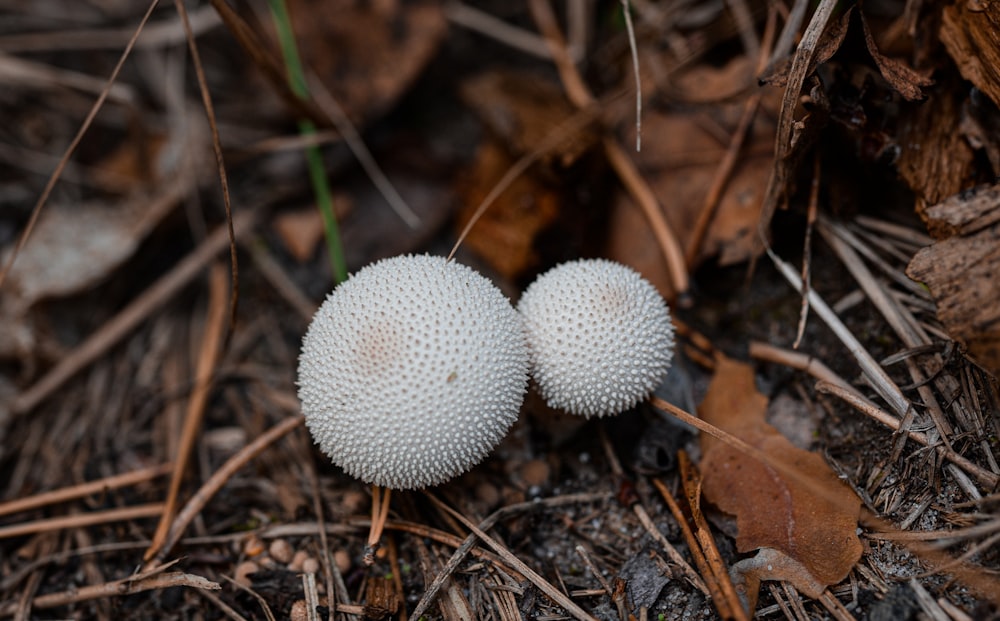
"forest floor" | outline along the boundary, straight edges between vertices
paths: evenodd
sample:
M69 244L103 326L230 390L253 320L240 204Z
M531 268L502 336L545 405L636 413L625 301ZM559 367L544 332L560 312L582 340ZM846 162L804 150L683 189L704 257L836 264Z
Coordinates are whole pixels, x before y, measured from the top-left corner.
M1000 282L1000 99L998 5L879 1L852 8L833 2L479 2L304 0L165 3L48 1L0 4L0 516L0 618L31 619L796 619L1000 619ZM295 382L299 348L314 311L342 276L381 258L408 253L447 255L460 240L455 258L487 275L512 300L550 266L582 257L606 257L634 267L661 291L676 321L678 346L668 378L649 401L619 416L588 420L549 409L532 389L508 438L472 471L430 490L393 492L385 531L371 566L365 563L373 490L329 463L303 426ZM286 57L293 46L302 57L302 80Z

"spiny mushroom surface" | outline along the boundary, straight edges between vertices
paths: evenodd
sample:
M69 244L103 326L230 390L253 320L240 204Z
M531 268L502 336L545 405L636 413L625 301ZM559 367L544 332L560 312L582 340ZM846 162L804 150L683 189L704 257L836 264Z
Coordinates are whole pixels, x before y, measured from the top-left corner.
M574 261L559 265L538 277L526 290L517 306L525 322L531 356L532 374L544 399L550 406L588 417L616 414L631 407L649 395L664 379L669 369L673 351L673 330L667 305L654 287L633 270L615 262L600 259Z
M521 318L501 291L482 275L463 265L427 255L392 257L367 266L337 287L317 312L303 340L298 373L298 392L307 426L322 451L349 474L368 483L396 489L414 489L441 483L471 468L499 443L516 419L527 389L528 353Z

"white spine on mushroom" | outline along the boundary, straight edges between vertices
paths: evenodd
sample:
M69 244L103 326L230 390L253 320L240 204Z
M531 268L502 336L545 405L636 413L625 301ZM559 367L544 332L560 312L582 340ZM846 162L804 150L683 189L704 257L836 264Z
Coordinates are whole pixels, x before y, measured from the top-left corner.
M298 391L307 425L319 447L346 472L366 482L396 489L412 489L438 484L470 469L498 444L516 419L527 388L528 353L521 319L505 296L486 278L465 266L433 256L404 256L387 259L366 267L333 290L316 314L304 338L299 365Z
M542 396L550 406L588 417L615 414L630 408L650 394L663 380L669 369L673 351L673 330L667 305L652 284L628 267L608 260L582 260L562 264L541 275L524 293L518 305L528 336L533 375Z

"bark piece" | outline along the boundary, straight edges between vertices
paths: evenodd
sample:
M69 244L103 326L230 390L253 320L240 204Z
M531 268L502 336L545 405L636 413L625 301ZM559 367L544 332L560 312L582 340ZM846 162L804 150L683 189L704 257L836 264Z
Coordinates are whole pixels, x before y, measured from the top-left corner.
M962 76L988 95L996 105L1000 105L1000 2L959 1L943 8L940 37L947 51L957 65Z
M940 241L918 251L907 268L907 275L926 284L937 303L938 317L950 335L966 348L968 355L996 376L1000 376L1000 282L997 276L1000 272L1000 185L977 186L972 190L954 195L926 210L929 231Z

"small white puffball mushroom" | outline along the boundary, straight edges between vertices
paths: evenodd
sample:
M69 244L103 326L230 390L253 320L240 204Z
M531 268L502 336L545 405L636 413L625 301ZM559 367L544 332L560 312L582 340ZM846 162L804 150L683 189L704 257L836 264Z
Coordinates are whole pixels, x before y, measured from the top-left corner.
M673 352L673 332L668 307L653 285L632 269L609 260L579 260L559 265L538 277L525 291L517 307L524 319L531 355L532 375L544 400L552 407L588 417L616 414L628 409L649 395L664 379L669 369Z
M298 371L298 392L307 426L322 451L349 474L368 483L394 489L414 489L438 484L462 473L481 461L502 439L516 419L527 390L528 352L521 318L497 286L470 268L438 256L398 256L367 266L339 286L325 299L304 336Z

